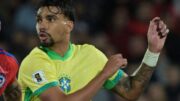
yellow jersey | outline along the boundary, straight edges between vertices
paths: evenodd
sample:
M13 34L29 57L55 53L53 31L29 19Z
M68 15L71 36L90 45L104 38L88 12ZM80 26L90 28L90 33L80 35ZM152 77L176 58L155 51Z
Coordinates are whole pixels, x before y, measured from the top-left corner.
M93 46L88 44L80 45L70 44L68 50L63 57L59 55L55 52L47 48L43 47L37 47L32 50L29 55L25 58L21 64L18 77L18 81L20 84L22 88L23 97L23 101L41 101L38 97L40 94L49 88L54 86L58 86L61 88L62 92L66 94L70 94L75 92L86 86L100 71L102 71L108 59L106 57L103 53ZM124 72L121 69L104 84L104 88L110 89L115 86L122 76L123 76Z

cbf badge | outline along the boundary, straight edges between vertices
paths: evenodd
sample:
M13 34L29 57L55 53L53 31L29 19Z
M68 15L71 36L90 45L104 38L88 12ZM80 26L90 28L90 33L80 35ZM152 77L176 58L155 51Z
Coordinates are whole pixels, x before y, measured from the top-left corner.
M69 78L65 76L66 77L62 77L59 79L60 87L66 94L70 92L71 90L71 82L70 78Z
M44 72L42 71L38 71L36 72L32 75L32 77L34 82L40 84L40 83L44 83L46 80L44 74Z
M2 74L0 74L0 88L4 85L5 81L5 76Z

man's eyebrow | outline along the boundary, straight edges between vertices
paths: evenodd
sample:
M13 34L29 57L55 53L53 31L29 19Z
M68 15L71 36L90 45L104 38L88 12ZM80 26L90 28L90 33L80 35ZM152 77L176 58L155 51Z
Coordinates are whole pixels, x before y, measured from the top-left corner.
M45 18L58 18L58 16L54 14L49 14L45 15ZM38 15L37 13L36 18L41 18L42 17L39 13Z
M56 15L52 14L48 14L48 15L45 16L48 17L58 18Z

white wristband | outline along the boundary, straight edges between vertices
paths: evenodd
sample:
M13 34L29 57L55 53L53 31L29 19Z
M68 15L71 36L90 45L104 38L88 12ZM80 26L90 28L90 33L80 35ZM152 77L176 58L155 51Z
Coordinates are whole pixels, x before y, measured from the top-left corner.
M148 48L145 54L143 59L143 63L144 63L149 66L151 67L155 67L157 64L160 53L154 53L149 51L149 50Z

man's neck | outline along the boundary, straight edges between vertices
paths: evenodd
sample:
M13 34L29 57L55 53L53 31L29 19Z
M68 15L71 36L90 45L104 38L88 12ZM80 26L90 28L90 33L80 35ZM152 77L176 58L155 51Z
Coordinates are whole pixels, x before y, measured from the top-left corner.
M59 55L63 57L67 51L68 51L70 42L68 42L70 41L66 42L54 45L55 46L49 48L54 51L59 54Z

